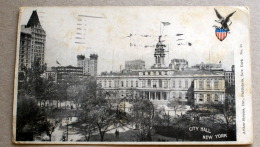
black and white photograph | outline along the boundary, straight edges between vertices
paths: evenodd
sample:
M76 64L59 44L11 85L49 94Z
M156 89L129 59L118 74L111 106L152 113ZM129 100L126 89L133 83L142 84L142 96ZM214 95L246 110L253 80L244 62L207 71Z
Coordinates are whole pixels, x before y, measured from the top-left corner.
M176 7L169 6L153 7L108 6L104 7L92 6L94 7L20 7L17 37L16 71L14 88L13 127L13 139L14 143L43 144L213 144L224 144L249 143L252 138L251 109L250 76L249 21L249 11L247 7Z

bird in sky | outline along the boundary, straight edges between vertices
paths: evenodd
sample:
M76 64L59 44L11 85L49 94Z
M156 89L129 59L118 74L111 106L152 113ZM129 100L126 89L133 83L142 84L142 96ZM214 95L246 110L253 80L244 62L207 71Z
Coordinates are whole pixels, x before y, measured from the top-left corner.
M230 21L230 17L237 11L235 11L231 13L225 17L221 16L219 12L214 8L215 11L217 16L219 19L220 20L214 20L217 22L221 24L221 28L226 29L224 30L230 31L229 26L233 23ZM230 24L227 23L231 22L230 23Z

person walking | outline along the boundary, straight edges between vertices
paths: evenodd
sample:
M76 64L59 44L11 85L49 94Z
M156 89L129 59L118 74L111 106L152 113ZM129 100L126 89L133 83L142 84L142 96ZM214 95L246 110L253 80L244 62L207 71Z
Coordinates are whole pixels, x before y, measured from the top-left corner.
M118 137L119 139L119 131L116 129L115 134L117 139Z

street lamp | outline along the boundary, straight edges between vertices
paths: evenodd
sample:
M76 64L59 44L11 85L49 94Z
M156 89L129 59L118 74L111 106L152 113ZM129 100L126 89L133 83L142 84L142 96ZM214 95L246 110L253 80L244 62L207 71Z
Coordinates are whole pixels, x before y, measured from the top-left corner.
M66 125L67 133L66 131L67 138L66 136L68 142L69 139L68 138L68 129L69 121L69 117L67 115L66 120Z

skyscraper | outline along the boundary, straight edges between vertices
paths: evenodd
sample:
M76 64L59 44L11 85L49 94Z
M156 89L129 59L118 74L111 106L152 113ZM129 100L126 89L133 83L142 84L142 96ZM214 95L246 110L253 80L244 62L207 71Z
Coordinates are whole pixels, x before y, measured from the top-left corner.
M27 24L21 26L20 40L19 57L19 69L20 71L22 66L23 66L27 68L31 68L34 62L38 60L39 60L40 65L44 65L45 44L46 38L46 34L40 23L38 15L36 10L34 11L33 11L31 16Z
M83 55L78 55L77 58L77 63L78 67L83 67L83 75L96 76L97 76L97 69L98 55L96 54L90 54L90 58L85 58L85 56Z

